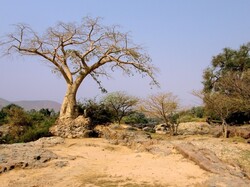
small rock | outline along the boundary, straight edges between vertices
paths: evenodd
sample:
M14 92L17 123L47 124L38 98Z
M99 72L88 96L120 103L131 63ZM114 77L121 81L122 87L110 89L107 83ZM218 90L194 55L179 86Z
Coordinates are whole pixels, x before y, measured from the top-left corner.
M60 168L64 167L68 165L68 161L59 161L55 163L56 168L57 167L61 167Z

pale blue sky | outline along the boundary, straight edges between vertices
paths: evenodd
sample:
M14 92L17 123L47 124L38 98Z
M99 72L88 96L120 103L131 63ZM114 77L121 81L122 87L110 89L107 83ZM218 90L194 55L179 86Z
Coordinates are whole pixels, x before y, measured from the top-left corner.
M210 63L213 56L221 52L224 47L237 48L244 43L250 42L250 0L70 0L0 0L0 37L13 30L12 24L20 23L27 23L37 31L42 33L47 28L54 25L57 21L74 22L78 22L85 16L100 17L104 18L103 22L108 25L119 24L125 32L130 31L134 42L144 46L152 58L153 62L160 70L157 78L161 85L161 89L156 88L150 89L149 83L149 79L143 79L138 76L131 78L125 77L116 73L111 80L103 80L103 83L109 92L116 91L126 91L132 95L144 97L149 94L161 91L172 92L179 96L182 105L189 106L199 104L198 100L191 94L192 90L197 90L202 88L202 72ZM63 98L66 88L64 80L53 75L48 67L37 59L21 57L0 58L0 97L9 100L30 100L47 99L61 102ZM94 97L101 94L95 82L88 78L81 86L77 96L80 99L86 97Z

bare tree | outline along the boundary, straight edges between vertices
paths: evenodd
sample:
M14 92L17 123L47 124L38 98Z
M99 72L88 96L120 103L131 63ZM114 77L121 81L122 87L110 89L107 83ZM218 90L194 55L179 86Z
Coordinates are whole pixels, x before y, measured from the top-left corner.
M205 109L207 112L212 113L218 116L222 122L222 133L224 133L224 137L227 138L228 136L228 125L226 121L227 118L233 113L238 111L239 110L238 106L238 102L236 98L219 93L215 92L211 93L199 92L194 92L194 95L202 99L205 105Z
M178 101L177 96L176 96L171 93L159 93L157 94L148 96L148 97L140 102L139 110L149 116L154 117L160 119L164 122L170 127L171 133L173 135L177 134L177 129L175 125L177 125L171 122L171 118L172 116L176 111L178 107Z
M237 105L238 112L249 112L250 110L250 69L249 69L245 71L240 75L234 72L227 72L217 83L217 87L219 87L222 93L228 97L230 97L232 102L233 100L234 102L234 107L235 109Z
M102 25L99 18L93 18L85 17L80 24L59 22L58 24L53 27L48 28L46 32L42 35L37 33L30 27L24 24L16 25L16 31L7 35L6 40L4 44L7 48L5 52L7 54L11 54L15 52L22 55L37 56L42 58L52 66L52 71L62 76L66 82L67 86L67 90L61 107L59 119L75 118L76 98L76 94L79 87L83 81L87 76L91 76L97 83L102 91L106 90L101 86L100 76L109 77L111 72L121 68L124 74L131 75L137 73L151 77L153 84L158 84L154 77L154 74L156 69L151 63L151 59L145 52L142 47L133 43L127 33L123 33L119 31L117 26L106 26Z
M122 118L130 114L131 114L133 107L137 104L138 100L137 98L129 95L124 92L113 92L104 97L102 102L112 111L115 119L120 125Z

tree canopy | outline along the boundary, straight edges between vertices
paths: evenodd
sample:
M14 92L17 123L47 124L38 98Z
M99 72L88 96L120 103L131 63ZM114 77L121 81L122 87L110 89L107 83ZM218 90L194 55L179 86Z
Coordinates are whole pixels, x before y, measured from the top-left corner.
M16 53L27 56L28 55L40 57L51 66L53 72L62 76L66 82L67 86L67 90L60 112L60 118L74 118L76 103L76 93L83 80L88 76L92 77L99 86L102 91L106 91L101 82L101 77L107 77L111 76L112 71L119 69L126 75L133 75L135 72L151 78L153 84L158 84L154 76L156 69L151 63L151 59L144 49L141 46L134 43L128 33L124 33L120 31L118 26L106 26L102 24L100 18L85 17L80 24L74 23L68 23L60 22L54 26L49 28L42 34L35 32L30 26L23 24L16 25L16 31L7 35L4 44L6 48L5 54L9 54Z
M206 109L208 113L212 113L216 115L226 124L227 119L232 115L236 113L242 113L249 116L250 112L250 47L250 43L241 46L238 50L234 50L229 48L224 48L223 52L213 57L210 67L205 70L203 74L203 86L204 84L202 95L200 95L204 102Z
M102 102L113 112L115 119L118 123L119 125L122 119L122 118L130 114L131 114L133 107L137 104L138 100L137 98L129 95L124 92L114 92L109 94L104 97Z
M245 91L249 91L249 84L247 84L249 79L250 63L250 53L249 55L250 47L250 43L241 46L239 50L235 50L228 48L223 49L223 52L212 58L211 66L206 69L203 74L203 83L204 87L203 91L207 93L213 91L220 92L226 94L231 94L234 92L238 92L242 90L246 85ZM241 89L242 85L239 89L236 87L241 86L236 84L240 82L246 84Z

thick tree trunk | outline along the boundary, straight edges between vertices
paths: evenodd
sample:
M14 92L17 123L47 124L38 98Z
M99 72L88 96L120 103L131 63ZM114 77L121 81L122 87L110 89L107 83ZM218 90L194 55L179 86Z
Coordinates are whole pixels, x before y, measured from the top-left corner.
M74 84L68 84L67 87L66 95L65 96L60 110L60 114L59 119L63 120L64 119L73 119L77 117L76 99L76 95L78 88L79 87Z

